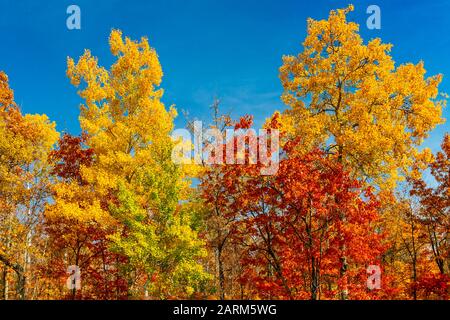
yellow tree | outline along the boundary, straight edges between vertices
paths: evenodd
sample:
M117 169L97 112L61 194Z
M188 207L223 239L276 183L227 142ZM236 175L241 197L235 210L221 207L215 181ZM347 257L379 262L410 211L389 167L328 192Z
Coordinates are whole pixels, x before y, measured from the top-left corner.
M130 295L146 294L163 299L174 294L188 295L194 292L206 277L198 260L205 254L203 244L192 227L192 218L189 212L182 207L183 194L187 194L188 182L183 176L181 168L173 163L171 159L173 144L170 134L173 128L173 120L176 115L174 107L167 110L161 100L164 91L159 87L162 77L162 70L155 50L150 47L146 37L137 42L123 36L120 31L112 30L109 40L111 52L117 59L109 71L99 65L88 49L77 63L69 57L67 74L74 86L80 86L83 80L84 84L79 93L85 101L81 108L80 125L90 138L86 143L96 155L91 166L81 168L82 177L94 188L98 198L117 224L116 233L110 237L112 250L127 257L130 263L122 272L127 273Z
M390 53L392 45L383 43L377 38L365 44L358 33L358 24L346 21L346 14L354 8L351 6L346 9L331 12L328 20L308 20L307 36L303 44L303 51L296 56L284 56L280 74L280 79L285 90L282 96L283 102L290 107L284 114L288 126L294 134L302 137L306 145L319 144L330 153L337 154L341 162L358 176L369 179L378 185L392 187L399 176L399 169L407 171L417 153L417 148L427 136L428 132L443 121L441 117L442 109L445 101L437 99L441 75L426 78L423 61L416 64L407 63L396 67Z
M0 240L0 264L2 271L0 282L1 292L1 297L7 300L9 291L9 284L12 280L8 276L9 270L13 270L16 275L15 297L24 299L26 295L26 276L31 273L30 266L36 258L34 247L35 242L40 240L39 227L42 221L42 215L45 204L50 193L50 167L47 161L48 154L59 136L55 129L55 124L50 122L46 115L23 115L14 101L13 93L8 84L8 77L0 71ZM32 277L29 281L35 281Z
M85 147L86 135L75 137L66 133L60 140L57 148L50 153L49 158L55 180L53 184L53 203L47 205L45 213L45 229L47 237L45 254L46 256L41 268L41 282L51 284L40 291L41 296L45 295L49 298L65 296L72 299L108 299L113 297L117 299L123 296L126 292L121 285L117 270L112 268L111 262L119 258L108 251L108 244L107 235L114 231L112 220L107 212L102 206L102 202L92 191L92 186L85 182L80 173L80 168L90 166L93 161L93 151ZM67 288L66 283L68 266L78 266L82 272L82 287L78 288L75 286Z
M429 151L419 154L417 147L423 142L429 131L442 122L441 114L445 101L438 99L438 86L441 80L440 75L427 78L423 62L416 64L407 63L396 67L390 53L392 45L383 43L377 37L366 44L358 33L359 26L355 23L347 21L346 14L354 9L352 5L345 9L331 11L328 19L317 21L309 19L306 38L303 44L303 51L296 56L284 56L280 73L280 77L284 90L281 100L289 107L282 115L285 128L292 136L301 137L305 151L318 145L331 154L355 176L384 190L392 190L402 173L407 173L415 157L428 155ZM343 247L341 276L344 277L348 267L345 256L345 247ZM345 222L345 213L341 212L341 217ZM347 296L345 290L341 293L343 298Z

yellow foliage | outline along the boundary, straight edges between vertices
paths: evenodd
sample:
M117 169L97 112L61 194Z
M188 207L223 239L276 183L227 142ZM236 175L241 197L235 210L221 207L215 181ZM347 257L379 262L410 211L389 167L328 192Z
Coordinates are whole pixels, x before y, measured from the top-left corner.
M416 64L406 64L396 67L390 53L392 45L382 43L380 39L374 39L365 44L358 33L359 25L346 21L346 14L354 8L351 6L346 9L331 12L328 20L317 21L310 19L308 23L307 37L303 43L303 52L295 56L285 56L280 71L280 78L285 90L282 96L283 103L291 107L282 114L282 121L295 130L294 135L302 137L305 150L318 145L337 156L342 163L354 172L357 176L372 179L376 185L392 189L400 178L399 174L407 172L417 154L417 148L437 124L443 123L441 116L445 101L438 99L438 86L442 79L441 75L425 78L426 73L423 62Z

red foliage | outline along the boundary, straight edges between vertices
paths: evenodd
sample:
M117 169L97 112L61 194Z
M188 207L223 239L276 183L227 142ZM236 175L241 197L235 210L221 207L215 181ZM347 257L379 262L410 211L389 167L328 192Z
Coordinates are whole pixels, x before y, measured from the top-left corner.
M70 180L77 180L81 185L82 181L80 170L80 166L89 166L92 164L94 153L92 149L83 147L83 146L87 139L87 135L83 133L80 137L65 133L59 142L59 148L51 152L49 156L50 160L54 163L52 174L53 174L63 179Z
M367 266L372 264L381 265L380 258L386 248L381 245L382 234L375 228L379 219L377 210L378 203L370 188L365 189L355 180L333 159L318 150L303 155L295 152L298 141L291 141L285 145L282 151L284 156L279 165L279 169L274 176L260 176L260 164L237 166L222 166L220 174L214 179L204 179L202 184L207 200L212 196L210 190L217 190L217 178L220 177L221 191L214 201L227 209L222 212L233 220L233 243L239 244L243 251L241 262L244 270L239 280L252 292L251 296L267 299L327 299L336 298L340 290L345 287L349 290L349 297L354 299L375 298L380 295L380 291L370 291L367 287ZM344 275L340 274L343 256L347 258L348 269ZM243 118L237 128L247 128L251 123L251 119Z

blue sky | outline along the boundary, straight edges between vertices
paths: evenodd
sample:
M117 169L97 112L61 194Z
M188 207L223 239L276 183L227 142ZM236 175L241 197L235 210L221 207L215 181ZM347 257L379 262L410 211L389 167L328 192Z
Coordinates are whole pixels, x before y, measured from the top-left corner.
M159 55L164 70L163 87L165 91L164 102L168 105L175 104L178 109L188 110L191 116L207 121L213 96L221 98L223 110L232 110L234 116L252 112L258 125L275 110L284 108L279 98L282 91L278 75L282 54L298 54L305 35L307 18L325 19L331 9L346 7L352 1L322 0L309 1L293 0L219 0L201 0L135 1L131 0L63 1L0 0L0 69L8 73L17 101L25 113L46 113L57 125L58 130L79 133L78 116L80 100L65 74L67 56L78 58L87 47L98 57L100 64L108 67L113 61L106 41L112 28L119 28L127 35L136 39L146 35ZM441 91L450 93L450 38L448 34L450 27L450 0L422 1L378 0L368 1L353 1L356 10L350 14L350 19L360 24L361 33L365 41L377 37L394 44L393 57L397 63L424 61L429 75L444 73ZM67 30L66 25L66 9L71 3L81 7L81 30ZM366 9L371 3L381 7L381 30L368 30L366 26ZM436 151L444 132L449 131L449 124L438 126L425 144ZM176 121L177 127L182 127L184 123L182 116ZM450 117L448 107L443 116Z

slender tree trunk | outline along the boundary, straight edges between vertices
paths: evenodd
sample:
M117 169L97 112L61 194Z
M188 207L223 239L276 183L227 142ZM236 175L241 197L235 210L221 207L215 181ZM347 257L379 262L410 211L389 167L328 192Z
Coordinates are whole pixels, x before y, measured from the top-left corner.
M340 280L346 278L346 273L348 269L348 263L347 259L346 254L347 249L344 241L344 237L345 236L341 235L342 244L340 247L341 256L340 257L340 261L341 265L339 273ZM347 300L349 295L348 289L347 280L345 279L340 293L341 300ZM344 161L343 156L343 146L340 144L338 148L339 152L338 157L338 161L342 166ZM342 210L339 210L339 218L342 224L346 224L346 219L345 214ZM336 204L339 205L339 201L335 197Z
M224 268L222 258L223 247L222 246L218 246L217 248L216 246L216 252L218 268L218 276L219 282L220 298L221 300L225 300L225 281Z
M346 247L345 243L343 243L340 248L341 255L340 257L340 261L341 265L339 274L340 278L344 280L340 294L342 300L347 300L349 295L347 281L347 279L345 279L347 270L348 270L348 263L346 255ZM340 214L342 223L345 223L346 219L345 220L344 214ZM340 236L343 238L343 235Z
M411 224L411 228L412 248L412 257L413 277L413 284L414 282L413 291L413 299L417 301L417 290L416 286L417 278L417 253L415 239L415 226L414 219L412 211L410 213Z
M116 270L117 270L115 274L115 288L116 300L119 300L120 293L119 288L119 276L120 272L119 265L119 260L117 256L116 258Z
M32 232L31 230L27 232L26 239L26 243L24 255L23 269L23 273L26 274L28 271L31 264L31 256L29 250L30 247L31 249L32 241ZM27 292L26 283L24 283L23 286L24 293L22 293L26 296L28 296ZM22 277L20 276L21 281L26 281L25 280L25 278L22 280ZM31 215L31 213L29 210L29 214Z
M7 258L0 254L0 261L4 263L6 268L8 268L8 267L12 269L16 272L17 278L17 286L16 284L17 295L20 300L24 300L25 298L25 285L26 279L23 266L17 263L13 263L8 260Z
M25 300L25 291L26 277L23 271L19 272L16 272L17 276L17 293L20 300Z
M416 289L417 276L416 259L413 259L412 265L413 269L413 281L414 285L413 288L413 300L417 300L417 287Z
M240 299L243 300L244 300L244 287L242 283L239 284L240 288Z
M0 261L4 263L1 279L1 283L2 285L1 290L2 292L0 293L3 300L8 300L9 296L8 272L9 262L4 257L0 256ZM7 235L5 240L4 241L4 245L7 251L10 247L10 238L8 234L11 232L11 215L9 215L7 219L7 225L8 223L7 232L8 230Z
M8 298L8 284L7 280L8 268L5 266L4 266L0 276L0 300L7 300Z
M268 252L269 255L272 259L272 265L277 275L281 281L283 287L286 291L288 295L290 300L294 300L294 299L291 288L290 288L286 279L284 275L283 276L283 271L281 265L281 264L276 254L273 250L271 246L270 245Z
M75 266L78 267L79 267L79 262L81 249L81 245L78 245L77 252L76 250L75 262ZM74 277L73 281L74 281L72 289L72 300L75 300L77 291L76 284L76 280ZM74 271L75 273L77 272L75 271Z
M318 292L319 284L318 271L316 265L316 261L314 257L312 257L311 260L311 299L313 300L317 300L318 298Z

